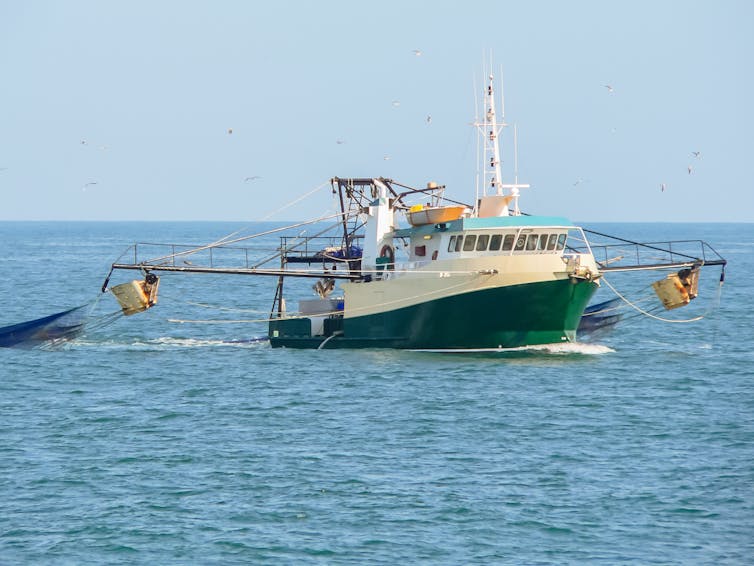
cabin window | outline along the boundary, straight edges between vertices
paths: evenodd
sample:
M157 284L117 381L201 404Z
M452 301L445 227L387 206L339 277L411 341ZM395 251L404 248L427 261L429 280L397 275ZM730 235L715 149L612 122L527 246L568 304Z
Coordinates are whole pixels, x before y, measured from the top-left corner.
M463 247L463 251L473 251L474 249L477 237L476 235L469 235L465 236Z
M539 238L538 249L543 251L546 250L547 245L548 235L546 234L541 234Z
M489 248L490 251L497 251L500 249L502 241L502 234L495 234L491 236Z
M426 254L426 245L417 245L419 246L415 246L415 255L421 257L425 256Z
M476 249L476 251L486 251L487 249L488 244L490 236L485 234L486 235L480 235L477 240Z
M503 246L502 247L503 251L510 251L513 247L514 239L514 235L512 234L506 234L503 242Z
M551 234L549 237L547 245L547 250L551 251L555 249L557 243L558 235L556 234Z
M448 252L453 252L454 250L456 238L455 234L454 236L453 234L450 238L448 246Z
M524 249L525 248L526 240L526 236L524 235L520 235L516 241L515 250L516 251L520 251Z
M456 252L460 252L462 248L463 240L464 239L462 235L459 235L456 240L455 248L454 251Z
M558 241L557 248L558 250L562 250L565 246L566 241L567 237L567 234L560 234L558 237Z
M538 241L539 240L539 236L535 234L530 234L527 239L526 245L526 249L527 251L531 251L536 250Z

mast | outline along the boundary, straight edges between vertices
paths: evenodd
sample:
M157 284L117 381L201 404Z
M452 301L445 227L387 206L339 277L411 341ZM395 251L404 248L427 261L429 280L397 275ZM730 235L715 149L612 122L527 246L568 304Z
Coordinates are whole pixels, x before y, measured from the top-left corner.
M483 195L487 195L489 190L492 195L502 195L503 193L499 138L502 129L507 125L503 122L498 123L495 102L494 75L490 74L484 97L484 112L482 121L475 124L482 134L484 141L484 147L483 158L484 162L483 173Z
M514 182L509 184L503 183L500 154L500 134L506 126L504 111L504 98L501 91L502 112L498 123L495 98L494 75L490 72L484 94L484 112L481 122L477 119L474 124L483 138L482 173L483 196L493 195L498 197L509 196L513 204L511 212L507 206L503 207L501 215L506 216L510 214L520 215L518 201L520 188L528 188L529 184L519 184L518 179L518 173L517 138L514 142L515 176ZM510 190L506 195L505 189Z

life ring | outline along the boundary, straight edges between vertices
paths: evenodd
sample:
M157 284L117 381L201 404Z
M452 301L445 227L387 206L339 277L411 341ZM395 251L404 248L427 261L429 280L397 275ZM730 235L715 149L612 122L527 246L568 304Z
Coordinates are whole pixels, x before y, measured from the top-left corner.
M394 248L387 244L382 247L380 254L380 258L389 258L389 263L394 263L395 259L395 255Z

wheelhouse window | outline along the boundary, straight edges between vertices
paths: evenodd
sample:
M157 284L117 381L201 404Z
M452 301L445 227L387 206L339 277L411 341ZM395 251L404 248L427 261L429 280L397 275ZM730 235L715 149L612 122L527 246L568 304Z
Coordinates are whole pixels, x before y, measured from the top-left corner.
M502 234L495 234L490 237L489 251L497 251L500 249L502 241Z
M555 233L535 234L529 233L516 235L508 232L508 234L483 234L451 235L448 241L447 252L498 251L527 251L532 252L559 251L564 249L567 239L567 233Z
M503 245L502 247L503 251L510 251L513 247L513 245L515 237L513 234L506 234L503 241Z
M567 235L568 234L563 233L558 236L558 238L557 249L560 250L564 249L566 243Z
M486 234L482 235L478 235L476 246L476 251L486 251L489 242L490 236Z
M456 240L454 252L460 252L462 248L463 240L464 239L462 235L459 235Z
M539 236L535 234L530 234L527 239L526 246L526 250L529 251L533 251L537 249L537 245L539 240Z
M476 235L468 235L464 237L463 247L463 251L473 251L476 243L477 237Z
M557 243L558 235L556 234L551 234L549 237L547 245L547 250L550 251L555 250L556 245Z

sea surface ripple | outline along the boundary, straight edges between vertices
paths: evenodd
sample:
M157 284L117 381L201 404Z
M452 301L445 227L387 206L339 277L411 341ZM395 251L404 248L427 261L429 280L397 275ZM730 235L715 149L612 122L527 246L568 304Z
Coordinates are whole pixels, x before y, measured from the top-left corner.
M636 316L611 333L574 346L465 354L370 350L338 351L271 350L266 343L231 341L264 334L264 326L178 324L167 320L199 315L177 299L269 309L271 282L207 285L211 279L192 279L204 292L188 297L183 280L164 277L160 287L166 298L155 308L53 350L0 349L0 564L747 564L754 555L754 378L753 329L754 226L701 225L617 225L622 232L658 231L678 238L697 228L730 262L720 307L695 324L665 324ZM233 227L213 224L0 223L0 234L11 253L0 259L0 290L6 301L0 327L83 303L95 295L108 266L126 244L150 230L155 240L171 240L175 233L207 242Z

